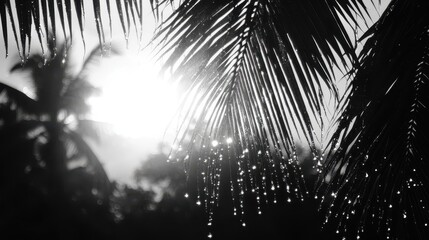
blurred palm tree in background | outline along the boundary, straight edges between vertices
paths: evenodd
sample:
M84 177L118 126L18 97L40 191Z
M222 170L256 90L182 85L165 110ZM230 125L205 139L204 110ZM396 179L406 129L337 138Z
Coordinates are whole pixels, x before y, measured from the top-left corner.
M368 8L375 2L356 0L342 1L332 0L318 1L242 0L186 0L179 2L177 9L160 25L156 37L159 55L164 61L165 70L171 71L185 89L180 125L177 129L176 149L170 156L170 160L183 163L188 176L195 173L202 190L197 196L197 202L206 206L211 222L213 209L218 204L222 169L229 164L229 181L237 214L243 215L244 192L253 192L258 202L276 201L276 189L285 188L293 199L301 199L308 195L297 157L295 143L298 135L305 140L313 153L316 167L321 173L321 187L319 192L327 209L327 220L337 221L338 233L359 238L364 237L367 229L372 229L383 237L423 239L428 236L429 208L428 128L429 24L429 2L425 0L392 0L378 21L361 37L364 47L360 52L346 29L362 28L360 19L366 19ZM12 19L11 23L16 42L24 62L27 57L33 23L42 46L42 26L55 28L55 8L59 13L63 31L66 36L66 18L71 32L73 12L82 31L83 1L74 1L75 12L70 1L36 1L15 1L16 17L12 11L10 0L0 2L0 13L5 43L7 48L7 18ZM142 26L142 1L115 1L125 39L129 37L130 25ZM337 103L336 123L328 144L314 133L326 129L326 107L324 94L327 90ZM349 73L350 82L346 96L339 96L336 87L336 68ZM100 0L93 0L93 8L101 46L105 40L102 24ZM165 5L173 1L151 1L156 17ZM110 1L105 1L110 18ZM324 144L323 153L316 149Z
M22 92L3 83L0 86L2 115L0 116L3 121L0 127L0 149L2 169L2 178L1 183L5 190L1 198L2 211L5 217L2 221L2 226L19 226L25 229L31 228L26 235L31 236L38 233L55 233L48 228L54 227L59 235L53 235L72 238L69 231L77 224L75 220L86 216L90 218L95 216L96 212L85 212L89 210L103 212L102 208L108 208L110 192L110 182L101 164L89 145L84 140L83 135L95 137L96 131L96 124L84 118L90 109L85 100L97 91L86 79L87 70L100 54L98 48L91 52L77 75L71 75L66 52L66 45L61 45L57 52L65 58L55 57L53 51L50 59L44 59L40 54L29 57L25 65L18 64L10 71L29 71L35 92L34 99ZM45 221L45 225L37 226L38 217ZM30 219L23 222L22 217Z

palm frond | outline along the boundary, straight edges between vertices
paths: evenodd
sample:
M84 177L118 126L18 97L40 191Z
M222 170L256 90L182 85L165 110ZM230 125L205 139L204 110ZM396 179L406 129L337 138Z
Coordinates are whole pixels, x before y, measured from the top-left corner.
M73 2L70 0L15 0L14 9L11 4L12 0L0 0L0 18L2 25L3 38L6 49L6 57L8 53L8 26L13 30L18 50L23 61L27 59L30 53L30 44L33 30L37 33L40 44L43 52L45 44L50 48L49 44L56 42L51 40L57 38L58 25L61 25L60 29L65 39L73 40L73 21L77 21L83 43L85 46L84 31L84 18L86 5L90 4L90 1L74 0ZM109 20L110 36L112 36L112 26L111 9L117 9L119 17L125 32L125 37L128 42L129 31L130 25L134 25L141 41L143 18L143 2L134 0L116 1L116 8L112 8L109 0L104 1L94 0L91 5L95 18L94 23L98 33L100 46L105 46L106 41L102 18L102 14L105 8ZM60 24L57 23L56 14L59 15ZM125 29L124 21L128 24L128 30ZM160 1L150 1L155 5ZM52 47L54 51L56 55L55 45ZM130 20L129 16L132 16L134 20ZM18 26L14 25L18 22Z
M11 70L11 72L18 70L24 71L28 71L31 75L35 90L35 92L39 113L47 113L58 110L61 103L61 97L69 82L68 64L69 64L67 52L69 47L63 44L57 48L53 49L65 57L66 58L55 57L55 54L51 53L51 59L46 59L44 55L36 54L27 57L26 63L18 62ZM50 46L55 46L58 44L53 44L51 40Z
M152 10L154 16L157 21L163 21L164 11L169 5L173 10L176 2L179 6L182 4L182 0L176 1L178 0L149 0Z
M91 95L97 94L100 90L91 84L88 80L88 73L94 65L100 62L102 58L102 54L104 50L102 47L96 47L89 53L81 67L79 72L75 75L69 77L67 84L66 83L62 92L62 99L61 108L66 109L72 113L79 114L84 114L89 112L90 107L86 101ZM109 50L110 54L108 55L117 54L118 52L115 47L110 47Z
M39 108L35 100L34 100L22 92L4 83L0 82L0 93L5 94L6 94L6 101L17 105L21 108L27 113L35 113L39 111Z
M9 16L9 19L11 23L11 27L13 31L14 36L18 51L20 53L21 59L22 57L18 39L18 35L16 29L14 18L15 18L12 9L10 1L6 0L2 0L0 3L0 18L2 22L2 28L5 47L6 57L8 56L8 31L7 16Z
M177 150L173 152L171 159L184 160L186 166L191 159L198 159L198 168L205 174L199 182L204 182L204 191L208 205L216 205L222 158L229 159L234 164L232 175L238 182L237 186L230 182L238 203L242 207L243 191L256 192L257 199L263 199L269 189L278 189L283 184L297 199L302 199L306 191L299 192L303 185L294 147L296 137L302 135L310 145L314 147L313 131L322 125L320 118L324 113L321 88L328 87L335 96L336 90L332 80L334 64L345 65L355 60L353 48L340 19L341 14L355 14L365 7L359 1L338 2L334 1L207 1L188 0L183 2L173 14L161 26L156 38L160 41L160 56L165 59L165 69L179 79L186 92L180 112L181 121L177 129Z
M429 158L428 145L429 125L427 120L429 101L429 18L428 12L429 2L423 0L413 1L403 1L393 0L380 19L364 36L367 40L360 57L360 64L351 83L349 96L344 106L344 111L339 120L339 127L332 139L332 156L325 167L326 191L324 195L325 202L329 203L327 220L338 222L338 231L349 236L352 229L360 237L364 236L366 231L372 228L384 238L417 239L425 239L429 236L428 225L429 192L427 187L429 183Z
M72 141L70 142L74 145L76 152L74 153L85 158L86 162L85 171L87 171L92 177L93 182L94 186L99 192L103 197L108 197L111 192L111 186L110 181L100 161L96 155L91 148L81 136L81 135L69 129L67 129L64 133L66 137L67 141Z
M31 55L23 65L20 61L11 70L11 72L18 70L28 71L31 73L35 88L37 102L29 98L29 100L33 105L26 107L22 99L26 95L14 89L7 90L15 95L16 100L21 100L18 105L29 113L46 113L53 109L60 110L65 110L71 113L79 115L88 113L90 108L86 100L91 95L97 93L98 89L88 82L88 70L92 65L101 60L103 49L95 47L87 57L79 72L75 75L69 74L69 55L67 55L68 47L66 44L61 44L56 50L59 54L64 56L64 58L57 57L51 52L51 58L47 59L43 56L39 54ZM117 53L116 48L111 48L110 53ZM51 42L49 45L53 47L58 45Z
M100 142L101 138L103 132L105 132L109 131L109 126L105 123L104 123L97 121L86 119L79 119L77 123L77 126L75 131L83 137L93 140L98 143Z

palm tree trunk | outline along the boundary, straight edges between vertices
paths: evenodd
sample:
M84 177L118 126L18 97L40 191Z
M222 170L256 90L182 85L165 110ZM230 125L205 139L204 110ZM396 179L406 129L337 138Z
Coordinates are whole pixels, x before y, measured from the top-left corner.
M51 222L52 226L47 226L52 228L51 234L58 239L66 239L71 236L70 232L71 226L70 227L69 200L67 197L64 178L67 170L66 163L66 151L63 143L61 140L61 126L56 121L57 113L50 113L51 118L47 127L47 131L49 135L49 139L45 149L44 156L43 156L46 161L46 165L48 172L48 192L49 190L48 200L50 207L49 211L50 211Z

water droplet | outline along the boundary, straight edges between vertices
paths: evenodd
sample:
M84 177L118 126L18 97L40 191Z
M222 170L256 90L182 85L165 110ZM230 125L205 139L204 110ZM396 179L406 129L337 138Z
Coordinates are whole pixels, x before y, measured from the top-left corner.
M233 140L230 136L229 138L227 138L226 142L228 143L226 144L230 144L234 141Z
M94 187L91 191L91 192L93 195L97 195L98 194L98 190L95 188Z
M211 143L213 147L217 147L219 144L220 143L216 140L213 140L212 143Z
M183 196L186 198L190 197L189 196L189 194L187 193Z
M209 233L207 237L210 238L214 237L213 236L212 233Z

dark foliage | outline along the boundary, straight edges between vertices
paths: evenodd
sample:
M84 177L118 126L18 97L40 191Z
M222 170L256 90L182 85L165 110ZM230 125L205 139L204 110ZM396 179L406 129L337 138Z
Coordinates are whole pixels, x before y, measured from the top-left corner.
M332 140L332 157L326 165L325 179L329 179L325 197L326 203L331 204L327 218L338 223L339 232L353 232L358 235L364 234L367 228L374 228L380 237L407 239L425 239L429 236L428 225L429 192L427 187L429 183L429 161L428 142L429 126L427 122L429 101L429 26L429 1L399 1L393 0L377 23L369 29L363 38L368 38L360 55L360 63L350 85L350 93L344 105L344 110L339 120L339 127ZM334 149L339 141L339 149Z
M184 0L174 13L162 23L155 39L159 44L159 54L165 60L165 68L178 78L186 90L176 142L177 148L169 158L184 166L187 175L180 175L176 168L163 167L167 172L156 172L159 162L138 174L138 181L146 178L156 184L167 181L174 183L160 202L155 204L152 192L126 187L117 189L122 195L116 197L117 207L123 214L118 231L110 230L112 225L106 199L110 192L108 181L95 155L77 132L65 124L66 116L75 115L78 119L87 111L84 100L92 90L78 78L69 78L64 70L66 65L55 59L43 68L43 57L29 59L31 31L35 29L41 46L51 48L54 57L58 50L54 41L59 24L65 38L72 35L72 23L76 18L83 38L84 1L58 0L16 0L13 7L10 0L1 0L0 5L0 18L5 45L8 50L8 34L11 29L21 57L31 69L37 90L35 100L8 86L1 84L0 123L1 184L8 193L0 198L2 210L11 221L2 220L1 227L20 226L37 236L55 236L116 238L114 232L127 238L144 237L136 228L143 222L150 237L170 238L180 236L201 239L202 229L207 229L220 238L297 236L293 229L279 235L270 226L296 226L283 218L298 209L300 203L294 200L290 207L277 208L259 203L261 195L266 203L279 198L288 201L290 196L300 199L309 195L302 180L306 171L299 162L295 145L296 135L302 136L308 143L317 161L320 157L315 147L314 130L323 127L324 108L322 89L326 87L337 98L333 75L333 68L350 69L352 80L345 101L338 110L340 115L320 187L327 216L323 222L333 221L338 224L327 225L328 233L336 231L345 237L374 238L427 239L428 233L428 129L427 123L429 60L429 3L424 0L393 0L376 24L362 38L365 44L358 58L345 29L346 24L355 25L367 8L362 0L293 1L267 0L232 1ZM142 15L142 0L117 1L116 6L124 35L127 42L133 25L141 39ZM181 199L181 181L185 178L196 190L190 193L192 200L205 206L211 227L202 226L199 211ZM110 31L112 36L110 1L93 0L92 5L101 48L106 42L101 14L103 5L108 11ZM247 230L227 234L221 231L237 224L222 214L238 211L241 226L246 218ZM156 17L160 19L160 9L173 0L150 1ZM268 213L265 223L253 222L260 209ZM67 164L84 158L87 166L68 169ZM83 235L68 234L83 225ZM44 227L51 223L58 232L53 233ZM171 209L172 201L183 206ZM261 235L258 228L271 230ZM158 223L167 223L175 226L168 228ZM196 225L200 231L187 231ZM40 209L50 209L44 216ZM244 203L255 212L245 210ZM50 69L51 74L45 74L43 69ZM304 233L303 238L315 238ZM59 215L61 208L68 213ZM29 224L39 220L41 225Z
M87 61L79 74L75 76L68 75L67 58L54 57L47 62L40 56L36 55L29 58L26 65L16 65L12 70L22 69L30 71L35 88L35 100L15 89L2 83L0 85L1 100L0 109L2 122L0 129L1 188L4 190L0 200L2 216L0 226L2 234L19 238L27 238L31 237L71 239L99 235L110 236L108 224L113 224L113 218L109 218L108 209L109 209L110 183L98 159L84 139L69 122L71 116L79 121L89 109L84 99L94 92L94 88L85 81L85 69L91 61ZM66 46L62 46L58 52L64 55ZM97 51L93 51L89 58L93 58Z

